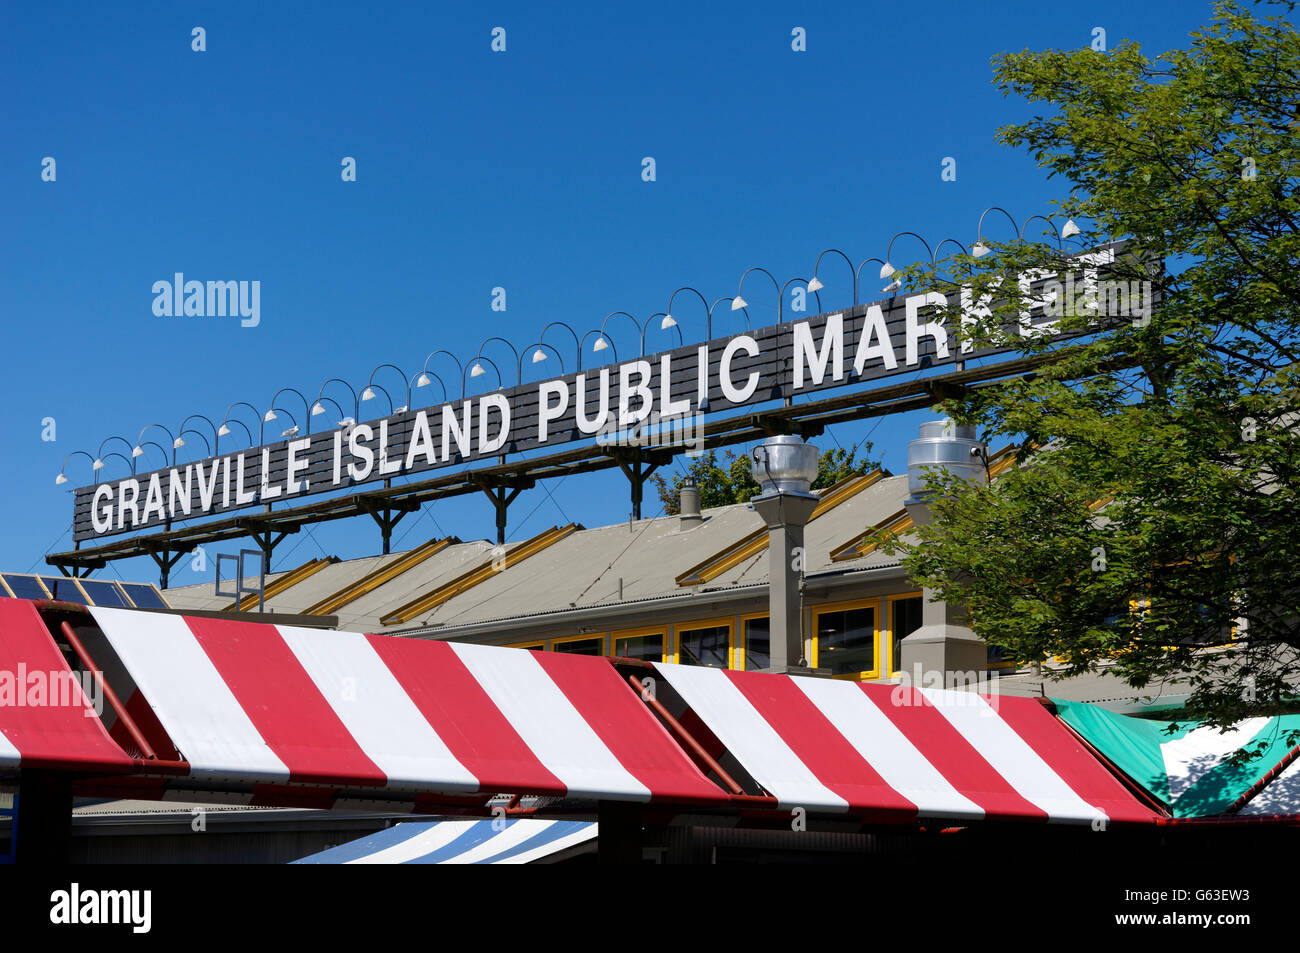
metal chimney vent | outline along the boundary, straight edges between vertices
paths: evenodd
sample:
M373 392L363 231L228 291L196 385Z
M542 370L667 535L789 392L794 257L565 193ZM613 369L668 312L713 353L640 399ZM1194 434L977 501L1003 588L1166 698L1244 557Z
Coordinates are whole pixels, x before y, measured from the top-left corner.
M928 503L933 494L926 486L928 475L937 470L947 471L968 482L985 483L987 476L985 460L986 450L976 437L976 429L972 426L959 426L950 418L921 424L919 437L908 444L908 476L910 493L905 505L915 524L930 522Z

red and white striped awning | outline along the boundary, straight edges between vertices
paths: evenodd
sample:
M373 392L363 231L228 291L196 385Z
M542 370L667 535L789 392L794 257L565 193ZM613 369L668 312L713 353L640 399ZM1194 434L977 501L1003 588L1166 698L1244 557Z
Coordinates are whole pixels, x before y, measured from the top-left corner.
M383 791L375 797L425 792L449 795L518 792L564 797L640 801L685 801L696 804L726 803L729 797L701 773L605 659L480 645L391 637L94 607L93 617L173 748L189 766L189 777L212 784L269 785L296 784Z
M134 726L111 714L86 718L85 698L63 708L0 707L0 770L48 764L95 776L131 771L138 777L86 783L158 798L200 791L254 802L326 807L359 800L429 806L432 802L482 808L487 794L537 795L578 801L625 800L691 807L760 810L800 807L882 821L1008 819L1075 823L1150 822L1157 819L1037 700L657 663L653 698L643 697L611 659L440 641L411 639L96 607L76 631L116 690ZM0 701L5 667L70 671L35 606L21 600L0 600ZM690 732L675 739L652 709L661 704ZM728 793L705 773L711 769L735 792Z
M57 648L35 606L30 601L6 598L0 600L0 771L29 768L116 773L132 770L132 760L111 740L77 677Z
M1035 699L980 695L965 691L939 690L663 664L655 667L686 706L688 722L702 725L714 741L785 807L819 811L864 813L896 818L921 817L1036 820L1071 823L1152 822L1158 816L1139 802Z

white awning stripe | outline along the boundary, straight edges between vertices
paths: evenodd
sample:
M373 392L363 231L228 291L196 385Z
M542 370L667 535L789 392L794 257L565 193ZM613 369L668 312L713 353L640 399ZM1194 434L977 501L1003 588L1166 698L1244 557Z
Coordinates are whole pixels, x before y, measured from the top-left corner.
M433 824L426 830L400 843L368 855L346 862L350 864L399 864L425 856L444 847L465 833L475 821L446 821Z
M1237 813L1244 815L1293 815L1300 814L1300 758L1297 758Z
M1222 732L1212 726L1198 727L1180 738L1161 744L1161 753L1167 774L1171 801L1176 801L1202 777L1217 767L1230 755L1247 744L1272 721L1268 716L1247 719Z
M1004 721L982 696L972 692L943 689L920 689L923 695L985 760L1026 800L1045 812L1053 820L1084 821L1105 820L1105 812L1083 800L1019 734Z
M289 780L289 770L264 740L181 616L92 606L91 611L99 627L132 676L195 777L278 782Z
M796 685L890 787L916 805L920 816L930 816L981 819L985 816L983 809L960 793L927 759L855 682L815 678L793 678Z
M593 821L552 820L535 818L483 819L448 818L443 820L404 822L349 843L297 860L297 864L398 864L421 863L452 864L528 864L598 837L598 825Z
M580 827L566 835L506 858L493 860L489 862L507 865L517 865L530 863L541 858L554 854L590 840L598 836L598 829L595 821Z
M386 774L388 789L426 789L434 780L443 791L478 791L480 781L459 762L413 702L363 634L278 625L277 631L367 757Z
M0 733L0 767L6 768L19 766L21 762L21 756L19 751L8 739L1 730Z
M532 652L493 646L452 643L453 651L542 764L566 786L569 795L648 801L652 792L627 771L537 661Z
M763 718L721 669L656 663L655 667L694 712L706 723L717 738L760 784L776 798L781 806L847 812L848 802L821 783L773 727Z

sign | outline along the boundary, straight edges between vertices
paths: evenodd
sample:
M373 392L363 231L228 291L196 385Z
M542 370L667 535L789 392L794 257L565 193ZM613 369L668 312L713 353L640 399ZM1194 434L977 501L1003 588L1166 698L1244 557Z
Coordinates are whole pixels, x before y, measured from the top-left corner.
M447 468L464 467L479 460L590 439L610 443L655 442L645 429L652 425L659 444L681 445L700 416L918 371L1010 350L1009 346L972 349L970 342L958 343L935 310L951 303L943 293L927 291L779 324L537 382L530 382L368 421L78 489L75 493L73 540L97 539L182 520L274 503ZM1020 279L1020 291L1035 303L1008 334L1055 334L1053 307L1063 296L1052 276ZM1116 245L1085 257L1081 287L1097 288L1098 269L1114 261ZM989 307L960 289L963 324Z

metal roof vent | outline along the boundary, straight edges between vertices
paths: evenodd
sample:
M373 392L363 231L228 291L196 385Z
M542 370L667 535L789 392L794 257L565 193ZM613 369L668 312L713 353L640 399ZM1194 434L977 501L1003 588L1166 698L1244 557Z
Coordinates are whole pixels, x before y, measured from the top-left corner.
M779 435L770 437L754 448L751 455L753 460L753 475L759 484L762 496L781 494L809 495L811 484L817 477L819 456L818 448L793 435Z
M905 506L914 523L919 525L929 523L932 518L928 504L934 493L926 488L927 478L937 470L945 471L967 481L982 484L987 481L986 448L977 440L975 426L958 426L951 418L921 424L919 437L908 443L908 475L910 496L905 500Z

